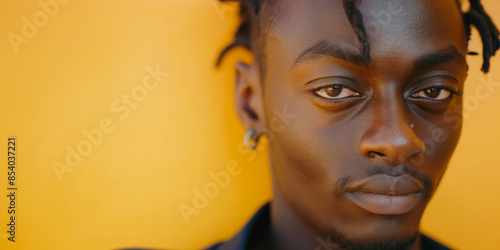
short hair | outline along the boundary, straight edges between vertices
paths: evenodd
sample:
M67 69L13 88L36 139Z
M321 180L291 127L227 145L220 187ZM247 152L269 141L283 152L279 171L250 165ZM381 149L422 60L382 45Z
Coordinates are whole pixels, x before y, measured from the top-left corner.
M219 66L225 54L233 48L239 46L245 47L253 52L259 65L261 72L261 78L264 79L265 71L266 67L264 50L265 46L264 34L274 18L275 13L268 11L264 14L262 10L263 5L269 5L265 8L273 8L276 0L219 0L223 2L230 1L237 1L241 3L240 14L241 22L235 34L235 40L221 51L216 64ZM460 2L456 0L457 6L462 13L463 20L467 41L470 40L472 25L477 29L481 37L483 48L483 64L481 70L486 73L490 70L490 59L500 47L499 33L498 29L492 21L479 0L469 0L470 8L467 12L462 12ZM362 54L366 61L370 62L370 46L366 30L363 21L363 17L357 6L357 0L343 0L344 9L351 25L355 32L357 39L360 41ZM474 52L469 52L470 55L478 55Z

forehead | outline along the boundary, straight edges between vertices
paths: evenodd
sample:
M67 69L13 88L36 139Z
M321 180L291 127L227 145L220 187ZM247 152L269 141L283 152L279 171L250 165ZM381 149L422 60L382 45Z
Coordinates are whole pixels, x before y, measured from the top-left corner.
M370 43L372 57L391 55L401 60L421 55L451 44L461 51L466 51L465 31L460 10L455 0L368 0L362 1L358 0L358 7L363 17L363 21ZM281 0L276 8L280 8L280 16L269 28L266 39L267 47L266 52L271 52L291 66L300 53L320 41L325 40L331 43L353 50L358 51L361 46L346 15L342 0Z

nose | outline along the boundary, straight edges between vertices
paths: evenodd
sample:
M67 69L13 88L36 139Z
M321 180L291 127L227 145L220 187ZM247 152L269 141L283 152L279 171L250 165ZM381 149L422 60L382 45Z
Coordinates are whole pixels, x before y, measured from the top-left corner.
M366 131L363 135L359 144L359 149L362 155L369 158L378 159L382 160L394 166L398 165L407 160L415 157L421 154L425 151L425 144L415 132L413 126L405 119L403 110L398 107L388 107L386 106L373 113L373 118Z

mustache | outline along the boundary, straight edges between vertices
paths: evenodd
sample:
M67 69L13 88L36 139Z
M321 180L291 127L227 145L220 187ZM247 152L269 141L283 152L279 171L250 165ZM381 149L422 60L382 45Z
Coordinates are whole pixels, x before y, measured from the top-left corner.
M360 178L356 176L348 175L342 176L337 179L335 186L335 194L337 198L342 197L347 191L348 186L362 178L372 177L371 176L384 174L390 176L396 177L406 175L408 175L416 179L422 183L424 187L424 191L422 195L426 197L430 196L433 192L434 188L430 177L426 175L404 165L393 167L395 166L387 166L376 166L367 170L366 171L365 175Z

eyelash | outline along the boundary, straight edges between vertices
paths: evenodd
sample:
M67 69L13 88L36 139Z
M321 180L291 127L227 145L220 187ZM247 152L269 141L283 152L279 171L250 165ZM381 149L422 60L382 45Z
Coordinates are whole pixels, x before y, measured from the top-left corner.
M357 91L352 90L352 89L340 84L333 84L322 87L317 88L312 90L311 93L316 97L326 101L331 101L335 102L344 101L351 98L356 98L363 97L362 94ZM460 93L450 88L441 86L431 86L433 87L428 87L420 90L411 94L409 98L421 100L425 100L429 102L440 103L449 101L453 96L460 96ZM339 95L346 89L352 92L356 93L356 95L352 95L344 97L338 98L328 98L321 95L317 93L321 91L326 91L326 88L336 87L339 88L340 86L340 91ZM426 97L414 96L419 93L430 89L434 89L442 91L446 91L450 93L450 96L442 100L438 100Z
M420 90L411 94L409 98L413 99L424 100L429 101L427 102L441 103L446 102L450 100L455 96L459 96L462 95L458 92L450 88L441 86L431 86L433 87L428 87ZM425 97L415 96L417 97L413 96L424 91L428 90L430 89L436 89L441 91L444 90L450 93L450 96L444 99L440 100Z
M357 91L352 90L352 89L340 84L333 84L335 85L330 85L318 88L312 90L312 94L320 98L330 101L338 101L343 100L349 98L357 97L357 98L361 97L361 94ZM321 91L325 92L326 95L329 95L326 92L328 88L333 88L333 90L338 90L339 92L336 96L342 95L341 94L345 91L349 91L353 93L355 93L348 96L337 98L335 98L335 96L331 98L325 97L320 94Z

